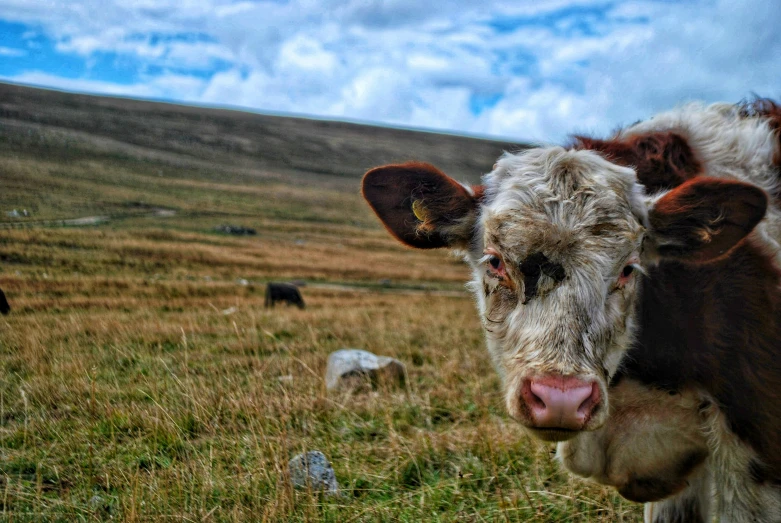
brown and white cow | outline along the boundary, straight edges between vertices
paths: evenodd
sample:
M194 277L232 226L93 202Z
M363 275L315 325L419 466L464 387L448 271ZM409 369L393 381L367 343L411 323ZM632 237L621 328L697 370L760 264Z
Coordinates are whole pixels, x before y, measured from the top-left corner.
M767 99L738 105L690 105L634 125L605 140L578 137L570 147L541 147L502 156L479 188L460 185L430 164L412 163L379 167L365 174L362 193L391 234L410 247L425 248L447 247L461 251L472 268L472 282L490 355L502 379L508 413L542 440L559 442L558 456L572 472L618 488L629 499L652 502L645 507L647 521L756 521L781 521L781 217L779 187L781 109Z

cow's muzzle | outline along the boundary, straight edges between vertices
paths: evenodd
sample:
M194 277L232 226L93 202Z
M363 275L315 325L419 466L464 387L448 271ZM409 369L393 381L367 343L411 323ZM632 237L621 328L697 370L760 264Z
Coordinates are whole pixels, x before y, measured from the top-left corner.
M595 380L586 380L571 376L549 375L523 379L520 389L519 405L524 424L533 431L536 436L548 441L560 441L569 439L579 431L586 430L589 422L602 405L599 383Z

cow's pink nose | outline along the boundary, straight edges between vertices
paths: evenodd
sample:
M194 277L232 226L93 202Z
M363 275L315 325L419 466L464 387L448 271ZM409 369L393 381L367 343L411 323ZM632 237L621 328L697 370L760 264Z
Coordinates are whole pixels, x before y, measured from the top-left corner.
M522 399L527 406L531 417L532 425L536 428L556 428L574 430L579 430L583 428L600 402L600 393L598 383L594 381L585 381L574 377L554 376L544 376L525 380L522 389Z

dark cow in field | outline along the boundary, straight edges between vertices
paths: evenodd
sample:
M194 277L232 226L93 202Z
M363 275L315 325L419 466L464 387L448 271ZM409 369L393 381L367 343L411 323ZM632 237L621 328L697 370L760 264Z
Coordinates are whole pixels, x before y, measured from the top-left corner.
M9 314L10 310L10 306L3 291L1 289L0 292L0 313L4 315L5 315Z
M305 308L304 302L299 290L296 285L289 283L269 282L266 287L265 302L265 307L273 307L278 302L284 302L295 305L301 309Z
M739 104L689 105L631 126L606 140L578 137L567 147L540 147L502 156L479 187L462 186L428 163L411 163L379 167L365 174L362 193L391 234L407 245L419 248L449 247L461 251L472 269L471 287L476 297L489 352L502 379L508 413L539 439L559 442L558 457L574 473L614 486L628 499L646 502L646 521L660 522L781 521L781 175L781 108L769 100Z

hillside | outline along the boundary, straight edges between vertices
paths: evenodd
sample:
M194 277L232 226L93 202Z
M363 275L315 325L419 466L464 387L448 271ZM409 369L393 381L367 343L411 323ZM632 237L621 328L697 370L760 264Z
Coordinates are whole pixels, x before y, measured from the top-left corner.
M0 83L0 122L6 140L8 134L46 131L54 133L70 147L85 151L96 150L145 158L153 157L184 165L196 160L215 163L225 167L284 172L291 171L357 177L373 166L397 161L418 160L433 163L452 175L475 182L480 174L487 172L503 150L517 150L518 144L465 137L321 120L273 116L230 110L183 106L152 102L74 94Z

